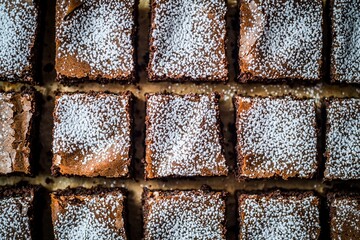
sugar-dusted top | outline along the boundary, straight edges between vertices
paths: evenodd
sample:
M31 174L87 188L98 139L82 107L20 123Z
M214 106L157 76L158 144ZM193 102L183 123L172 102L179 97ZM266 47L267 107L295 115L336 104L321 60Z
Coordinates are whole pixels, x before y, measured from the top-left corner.
M239 166L239 173L240 177L251 178L265 178L277 176L286 179L290 177L310 178L317 172L317 141L315 100L311 99L305 100L300 100L289 97L279 98L242 97L238 96L235 99L237 135L237 146Z
M83 0L81 5L67 16L70 0L59 0L57 4L56 33L57 52L56 53L56 69L59 74L66 77L79 78L89 77L89 79L104 78L111 79L115 78L122 79L128 79L134 73L134 50L132 37L135 27L133 13L134 9L134 0Z
M239 61L241 74L250 75L250 78L279 79L296 79L319 80L321 75L320 70L322 59L322 24L323 4L321 0L315 0L311 1L303 0L240 0L240 31L239 54Z
M53 162L55 166L59 167L62 174L71 174L93 176L101 176L114 177L125 176L129 173L131 136L131 120L130 105L131 97L130 93L118 94L96 93L65 93L57 97L54 113L53 150L54 155Z
M240 240L245 239L253 240L270 239L276 240L287 239L314 239L314 240L319 238L320 231L319 216L319 199L311 194L303 195L290 195L284 196L276 193L267 195L244 194L239 196L239 210L238 208L240 219L239 238Z
M212 192L206 193L202 191L182 191L170 192L152 191L145 196L145 204L143 208L144 214L144 233L145 239L206 239L225 239L225 201L222 192Z
M353 83L360 83L360 7L360 1L356 0L332 0L333 5L332 8L332 27L333 31L332 48L332 54L331 58L332 64L332 76L333 80L342 82Z
M37 22L38 12L33 0L13 0L9 1L5 0L0 0L0 34L1 38L0 45L0 76L10 79L15 80L19 77L21 77L30 72L32 67L31 62L32 49L34 45L37 26Z
M331 212L331 217L330 221L331 225L331 233L333 239L357 239L360 235L360 196L349 197L351 196L345 196L343 197L339 197L335 198L330 202Z
M64 196L52 195L52 214L54 229L54 234L56 239L71 239L94 240L106 240L111 239L122 240L126 238L123 215L124 207L124 195L120 192L111 192L107 193L90 195L74 195Z
M30 220L31 222L29 211L31 207L33 199L33 195L25 195L23 196L16 196L2 197L0 200L0 239L32 239L31 237Z
M152 21L150 38L150 54L149 71L151 80L175 79L180 80L187 78L194 80L226 81L228 72L225 48L226 30L226 26L225 17L227 9L224 0L154 0L152 3Z
M326 169L324 174L326 179L340 179L344 180L353 179L360 179L360 99L334 99L329 102L327 109L327 120L328 126L326 140L326 150L327 160L325 165Z
M224 155L222 150L221 141L220 125L218 103L218 95L213 93L208 95L202 95L190 94L186 95L154 94L148 95L147 101L146 142L146 174L147 178L152 178L172 176L200 176L223 175L227 175L227 169Z

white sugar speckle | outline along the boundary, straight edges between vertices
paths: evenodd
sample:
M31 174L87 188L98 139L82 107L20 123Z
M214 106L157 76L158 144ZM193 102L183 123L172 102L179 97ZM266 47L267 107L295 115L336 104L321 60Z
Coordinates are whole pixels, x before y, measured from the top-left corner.
M240 47L239 52L240 68L241 72L245 74L249 73L255 77L259 77L269 79L305 79L318 80L320 77L320 67L322 60L322 17L323 9L321 0L308 1L306 0L290 0L286 1L270 0L258 1L260 0L240 0Z
M54 114L55 115L53 148L55 165L61 165L61 160L57 161L58 157L68 158L83 165L82 171L89 171L93 173L97 172L97 166L100 167L105 163L122 160L121 161L125 162L129 161L131 140L130 131L131 118L129 110L130 98L129 94L123 95L100 93L78 93L72 94L61 94L57 99Z
M317 146L316 121L315 100L311 99L307 100L297 100L289 97L281 98L259 98L241 97L239 96L235 98L236 117L237 135L238 142L237 144L239 159L239 173L241 177L256 178L266 178L275 176L279 176L285 179L289 177L311 178L317 172Z
M146 134L146 159L147 165L151 167L147 173L147 177L188 176L227 175L227 168L220 140L220 124L217 119L219 114L217 98L216 94L204 95L172 95L150 94L147 103L147 116L148 118Z
M33 196L23 196L19 197L8 197L0 199L0 239L28 239L28 240L32 239L30 233L30 221L29 210L31 206L31 202L33 201Z
M341 179L345 180L352 179L360 179L360 99L332 99L327 108L327 119L328 127L326 141L326 150L328 157L325 166L325 178L332 179Z
M37 29L37 19L38 13L33 1L27 0L0 0L0 35L1 39L0 44L0 75L10 79L16 80L19 77L21 77L25 74L29 74L32 68L31 52L34 45L36 29Z
M356 0L333 0L332 19L333 31L332 54L331 58L332 64L332 71L334 71L333 80L351 83L360 83L360 7L360 1Z
M226 27L225 16L227 11L225 1L221 0L154 0L155 7L152 9L154 17L152 24L153 28L151 34L151 48L149 70L154 75L152 80L160 80L157 78L174 78L176 79L187 78L215 81L227 80L227 63L225 49Z
M104 195L96 195L76 196L72 195L68 196L62 196L54 197L59 203L60 209L56 213L56 220L54 224L54 233L56 239L68 239L91 240L105 240L112 239L121 240L126 239L124 224L124 219L122 219L123 203L124 198L122 194L113 192L115 193L107 193Z
M58 2L58 21L62 22L57 27L56 34L59 45L57 49L57 67L60 73L65 72L71 76L67 77L77 77L78 65L73 66L62 62L71 56L81 63L87 64L89 69L83 77L97 78L98 76L108 78L127 78L134 72L134 52L132 36L135 26L133 18L133 12L134 0L128 0L117 1L107 0L84 0L82 5L71 14L67 20L63 20L67 12L69 0L63 0Z
M164 240L171 239L183 240L188 239L225 239L224 223L225 219L225 201L220 192L205 193L201 191L184 191L173 193L167 196L164 192L158 191L154 191L151 197L147 197L145 201L145 206L149 208L143 210L148 212L144 220L144 230L146 239L160 239Z
M359 237L360 235L360 197L340 197L334 199L330 204L331 210L333 214L331 217L331 225L332 237L339 240L344 239L342 236L344 237L348 236L351 240L350 236Z
M320 231L319 216L319 199L314 196L278 196L274 197L266 195L244 195L240 195L239 204L240 228L239 239L257 240L268 239L276 240L289 239L300 239L298 240L318 239Z

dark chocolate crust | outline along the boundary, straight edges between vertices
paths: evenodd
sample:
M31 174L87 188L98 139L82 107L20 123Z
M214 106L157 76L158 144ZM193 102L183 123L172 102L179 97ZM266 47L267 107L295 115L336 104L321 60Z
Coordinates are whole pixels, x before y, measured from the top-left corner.
M249 178L241 175L241 171L242 167L245 163L244 160L245 160L241 153L241 148L238 137L240 127L238 123L238 106L237 97L247 97L242 95L235 95L233 98L233 105L235 113L234 115L234 119L236 131L235 138L234 136L235 141L235 145L236 159L234 168L235 170L235 178L239 181L249 180L253 178ZM312 179L316 178L319 174L320 169L319 168L322 158L320 151L321 147L321 144L319 140L320 132L320 127L319 122L321 121L321 117L316 106L314 106L314 110L316 113L316 121L314 126L316 133L316 147L317 155L316 157L317 161L316 166L317 164L317 170L312 174L302 179ZM254 96L250 98L267 99L281 99L290 98L291 100L302 101L310 100L311 98L305 97L301 98L290 95L283 96L266 96L268 97L260 96ZM274 174L273 176L266 178L255 178L256 179L284 179L280 175ZM286 179L299 179L299 177L289 177Z
M227 172L226 174L224 170L221 175L212 174L204 176L200 175L192 176L188 176L173 174L166 176L156 176L159 174L154 174L155 176L151 178L147 177L147 166L149 161L153 161L152 157L146 153L151 140L150 140L145 137L145 141L144 156L143 162L145 166L144 172L144 176L145 180L158 179L168 179L172 178L187 179L193 179L198 177L202 178L218 176L227 176ZM145 136L151 136L150 128L151 124L149 120L149 113L150 109L147 103L151 96L175 96L181 98L185 96L189 96L191 97L198 98L203 94L190 93L185 95L181 95L167 92L147 93L145 95L146 104L145 109L146 107L145 128ZM205 95L210 97L210 96L214 95L215 103L217 107L216 116L216 125L220 134L219 135L219 140L221 147L221 154L225 157L223 126L220 117L220 113L219 106L220 96L218 92L214 92L209 94Z
M132 9L132 21L134 22L134 26L131 33L131 38L133 49L134 49L132 57L134 62L132 67L133 69L131 73L128 77L123 77L107 78L100 76L102 75L97 76L95 80L88 76L79 78L77 77L69 77L65 75L61 74L57 74L56 80L65 86L71 86L83 83L91 83L108 84L112 83L123 84L123 85L127 84L136 83L139 79L138 75L137 62L137 39L138 23L137 21L139 0L135 0ZM56 16L55 23L57 29L63 19ZM56 0L56 7L58 10L58 4L60 4L59 0Z
M168 77L164 74L160 75L155 73L151 70L151 63L153 58L154 53L156 50L152 45L155 40L152 36L154 30L155 12L156 5L155 0L150 0L149 3L150 13L149 13L151 17L150 22L152 23L150 28L149 35L149 60L148 65L146 71L148 75L148 80L151 82L168 82L181 83L188 82L201 83L206 82L212 84L221 84L219 83L226 84L229 80L229 76L224 77L216 79L211 81L209 77L194 78L190 77ZM225 48L225 52L227 56L228 31L224 30L226 31L225 36L224 44ZM229 68L229 63L226 56L225 61L224 59L224 64ZM225 21L227 17L228 11L225 12ZM222 0L226 2L228 0Z
M150 189L146 187L144 187L142 195L142 213L143 229L145 229L145 222L149 215L149 208L150 206L148 205L146 200L151 199L153 195L153 192L160 191L161 196L166 198L167 197L177 195L182 193L183 192L195 192L199 191L196 189L178 190L180 189L168 190L164 190ZM229 194L225 191L222 191L212 190L209 186L205 185L203 185L200 190L205 194L209 193L213 193L220 192L221 194L221 198L225 203ZM221 223L222 227L222 231L224 235L224 239L225 238L227 230L226 225L227 222L225 217L223 221ZM226 215L226 206L225 204L224 215ZM144 232L144 236L143 239L148 239Z
M325 68L324 64L325 60L324 49L324 44L322 44L321 49L321 57L319 66L318 71L320 76L316 79L296 78L291 77L289 78L274 78L276 79L270 78L260 77L252 74L251 72L247 72L241 71L241 63L239 55L240 47L241 32L241 28L239 27L237 45L237 49L236 58L237 66L236 66L238 74L237 79L238 82L243 84L246 83L259 83L266 84L283 83L294 84L309 85L318 83L325 75ZM325 27L324 18L324 5L321 0L317 0L317 2L322 4L321 28L323 32ZM243 0L239 0L237 6L239 10L243 4ZM243 17L240 10L238 21L240 26L241 18L245 18ZM323 42L324 35L322 39Z
M129 153L129 157L130 161L128 174L120 178L129 178L132 176L133 172L133 167L134 145L134 118L133 114L134 102L135 98L131 91L127 91L119 93L112 93L107 91L101 92L90 91L88 92L77 91L75 92L57 92L56 97L57 95L57 99L63 95L85 94L89 96L96 96L104 94L112 94L125 96L129 96L129 103L127 106L127 111L129 114L130 118L128 119L130 123L130 146L128 151ZM69 177L76 176L73 174L61 173L60 170L59 166L52 164L51 169L51 174L56 177L62 176ZM55 112L53 112L54 121L54 123L57 119L55 115ZM100 177L113 178L117 178L119 177L115 177L97 176ZM90 176L84 175L75 175L78 176L88 177ZM52 134L54 137L54 131L55 129L53 127Z
M5 74L0 76L0 81L4 81L16 83L27 83L33 85L40 83L36 78L38 78L40 74L39 73L41 52L40 44L42 31L41 32L42 26L42 17L43 15L41 7L41 0L31 0L34 6L37 13L36 23L35 36L32 37L32 44L30 47L30 64L28 69L24 71L19 75L15 78L10 78Z

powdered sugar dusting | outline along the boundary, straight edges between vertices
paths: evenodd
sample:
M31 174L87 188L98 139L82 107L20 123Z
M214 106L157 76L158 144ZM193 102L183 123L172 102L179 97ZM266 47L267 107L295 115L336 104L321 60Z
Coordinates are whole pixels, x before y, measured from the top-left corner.
M133 16L133 0L111 1L113 0L84 0L82 5L72 13L68 20L63 20L67 11L69 0L63 0L59 2L58 21L62 21L57 27L56 33L59 44L57 51L57 66L61 72L65 71L71 75L70 77L76 77L77 66L73 66L70 64L60 64L59 58L67 58L71 56L77 59L78 62L88 65L89 70L84 77L96 78L97 76L110 78L121 77L125 78L130 76L134 70L134 51L132 39L132 34L135 27Z
M332 59L332 71L334 71L333 79L341 82L356 83L360 83L360 7L360 2L357 0L333 0L332 22L333 32Z
M8 173L12 172L12 165L15 158L16 152L12 146L13 141L15 141L15 130L11 127L14 121L13 117L14 113L14 106L11 101L12 94L8 93L0 93L0 107L1 111L0 116L0 143L1 141L0 148L0 173ZM5 144L9 142L11 144Z
M315 100L297 100L289 97L281 98L262 98L236 97L237 118L236 122L237 126L238 152L240 164L239 173L241 177L256 178L266 178L275 176L279 176L286 179L290 177L310 178L316 173L317 167L317 148L316 123Z
M326 150L328 157L326 163L325 177L331 179L341 179L345 180L350 179L360 179L360 99L334 99L331 100L327 109L327 121L329 125L328 128L326 140Z
M0 31L1 35L0 48L0 75L10 79L15 79L30 71L32 67L31 64L31 53L34 42L37 25L37 19L38 13L34 5L33 1L27 0L0 0Z
M0 239L31 239L30 230L30 219L28 211L31 206L33 200L33 196L22 196L20 197L7 197L0 200Z
M57 199L61 208L60 210L56 212L56 220L54 224L54 233L56 239L72 239L95 240L102 240L115 239L119 240L126 239L124 223L124 220L122 216L124 205L123 207L124 196L120 193L113 192L105 195L67 196L61 196Z
M223 175L227 175L227 169L220 141L220 126L217 118L219 113L216 94L204 95L168 95L154 94L149 96L147 103L147 116L148 118L146 140L147 144L146 149L146 163L152 167L147 173L148 177L152 176L156 177L177 176L194 176Z
M147 215L144 220L144 230L146 239L177 239L181 240L190 239L225 239L224 225L225 217L225 201L220 192L206 193L199 191L183 191L166 196L164 192L154 191L152 196L146 199L145 205L149 208L143 211L148 211Z
M178 79L182 78L203 79L214 81L227 80L227 63L225 49L226 21L225 23L226 6L225 1L221 0L154 0L155 7L152 9L154 16L151 35L153 39L151 43L151 48L149 70L155 75L152 80L156 80L161 77Z
M332 235L334 239L342 239L347 236L351 239L349 236L360 237L360 201L359 197L341 197L333 200L330 206L332 208L333 214L331 217L331 225Z
M130 95L121 95L101 93L77 93L73 94L63 94L56 100L55 115L53 148L55 165L61 165L61 157L66 157L83 164L84 170L92 172L96 171L95 164L101 165L102 163L116 161L129 161L131 139L130 132L131 127L129 107L130 103Z
M241 0L240 3L241 8L240 13L240 48L239 52L240 66L241 73L251 73L254 77L258 77L270 79L278 79L289 78L318 80L320 77L320 65L322 61L322 15L323 9L321 0L310 1L302 0L291 0L287 1L269 0L260 1L246 0Z
M288 239L318 239L320 231L319 218L319 208L318 210L319 199L314 196L304 196L300 197L294 196L278 196L274 197L270 196L252 195L241 195L239 201L240 230L239 235L239 239L259 240L264 239L271 239L275 240Z

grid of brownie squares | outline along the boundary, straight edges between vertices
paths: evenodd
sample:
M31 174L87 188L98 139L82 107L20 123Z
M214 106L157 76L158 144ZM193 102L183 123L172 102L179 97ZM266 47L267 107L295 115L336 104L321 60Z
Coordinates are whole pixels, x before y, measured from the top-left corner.
M292 80L299 81L319 81L322 75L323 49L323 0L317 0L310 1L298 0L276 1L272 0L240 0L240 25L239 48L238 60L240 73L239 78L239 82L266 81Z
M51 194L51 203L52 221L54 228L55 239L127 239L126 230L126 194L123 189L113 188L108 189L102 188L94 188L90 189L78 188L73 189L59 190Z
M25 90L21 92L0 92L0 107L1 111L0 118L0 175L5 174L12 174L16 173L21 174L31 174L33 169L32 162L34 149L33 144L35 137L35 120L38 114L38 110L36 102L36 93L32 90Z
M53 143L53 162L52 171L54 175L78 175L90 177L102 176L103 177L129 177L132 154L132 92L126 92L117 94L100 92L90 92L86 93L76 92L74 93L63 93L57 96L55 105L54 116Z
M237 143L236 147L237 153L237 174L239 179L278 178L286 179L291 178L302 178L306 179L313 178L317 172L318 167L317 144L316 105L314 99L298 99L290 97L277 98L269 97L250 97L234 96L234 106L236 113L235 125L237 130Z
M113 81L127 83L135 80L135 49L134 44L135 28L135 0L107 0L103 1L97 0L80 1L64 0L58 0L56 6L56 63L57 79L65 84L70 84L74 82L80 82L85 80L106 82Z
M331 60L331 79L333 82L356 83L360 83L360 43L359 39L360 33L360 2L357 0L330 0L331 10L332 39Z
M319 239L320 233L320 199L311 192L291 192L283 193L279 191L263 194L250 194L244 193L239 195L238 202L239 230L239 240L248 239Z
M227 9L225 0L214 0L210 1L206 0L153 0L151 6L150 52L150 58L148 66L148 76L150 81L165 81L170 80L174 81L223 82L228 80L228 63L226 57L226 15Z
M225 215L226 203L226 193L207 190L183 190L165 191L144 189L143 196L143 211L144 233L144 239L226 239L226 220Z
M11 187L8 186L0 188L0 239L35 239L34 214L35 188L29 186L15 187Z
M145 154L145 175L146 179L173 177L214 176L227 175L228 171L222 145L222 137L219 113L219 94L213 93L207 95L201 94L189 94L185 95L167 94L146 94L146 136L145 143L146 147Z
M327 117L326 150L325 154L326 158L324 178L328 180L351 180L360 179L360 99L348 98L350 99L342 99L334 98L328 100L326 105Z
M0 0L0 34L1 38L0 45L0 81L35 83L34 77L36 69L36 58L38 50L37 48L38 36L40 28L40 24L39 1L35 0L14 0L10 1L4 0Z
M353 193L329 193L328 196L328 207L330 211L330 227L331 239L358 239L360 236L360 195Z

